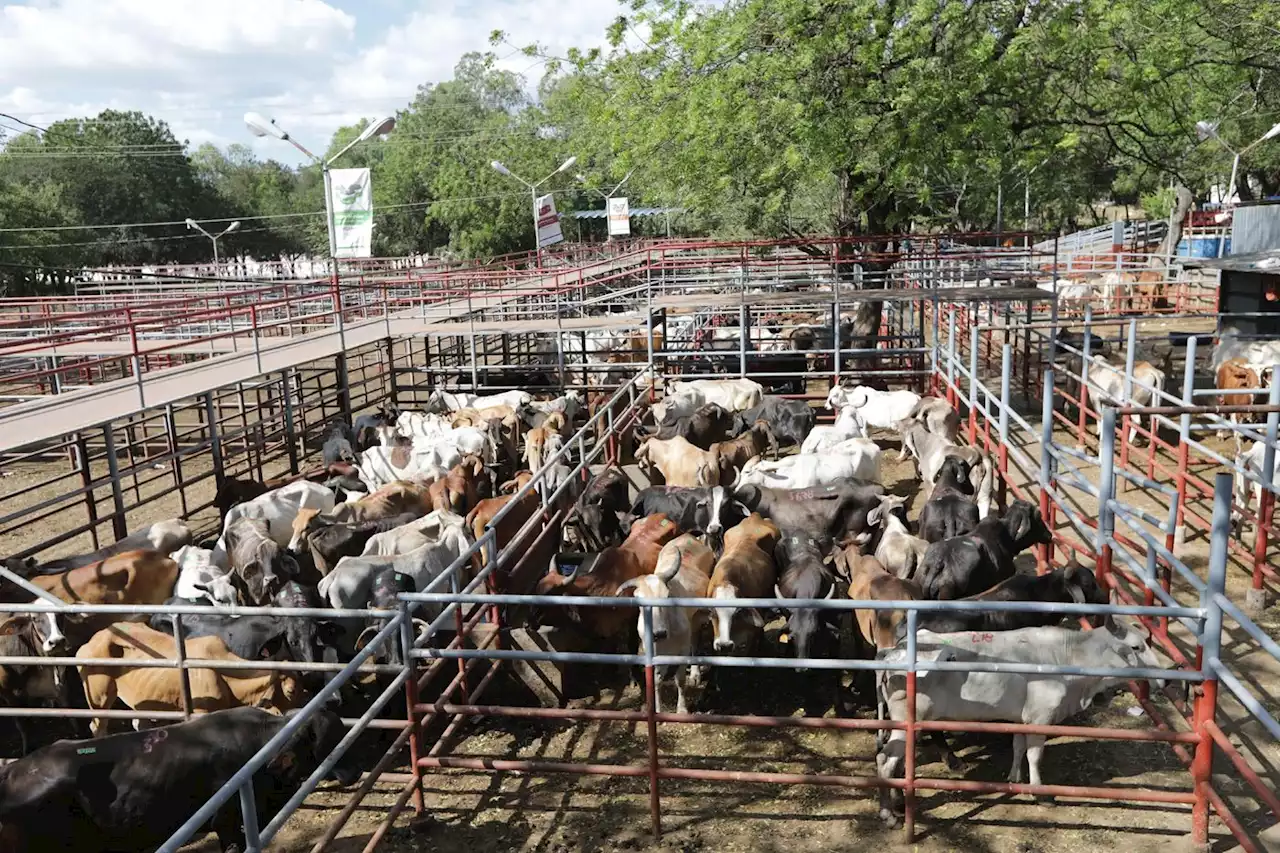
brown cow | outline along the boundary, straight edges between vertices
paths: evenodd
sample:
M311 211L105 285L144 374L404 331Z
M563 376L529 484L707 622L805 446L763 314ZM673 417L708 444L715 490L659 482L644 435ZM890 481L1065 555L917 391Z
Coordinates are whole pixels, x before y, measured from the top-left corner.
M479 488L482 478L487 477L483 460L475 456L467 456L443 477L430 485L427 490L430 496L432 511L449 511L464 516L479 503Z
M694 488L710 488L721 484L727 476L731 479L732 469L727 460L714 450L706 451L700 449L683 437L677 436L669 439L649 438L636 449L635 458L641 469L657 484L652 474L655 469L660 473L666 485Z
M295 517L292 526L291 550L301 550L309 534L328 525L336 523L357 524L388 519L407 514L420 517L433 510L433 498L428 485L408 480L397 480L354 502L337 504L330 512L324 512L317 508L301 508Z
M887 571L874 556L860 554L855 546L836 551L836 566L849 580L849 599L861 601L878 601L919 600L925 598L920 589L913 581L900 579ZM859 633L866 644L867 657L873 657L875 650L892 648L897 644L896 635L899 623L907 617L905 611L855 610L854 615L859 628Z
M507 493L497 497L480 500L465 518L466 525L472 532L476 542L481 541L487 529L499 512L513 500L514 494L528 484L532 477L531 472L523 471L516 474L515 478L501 485L500 490ZM495 534L497 547L500 552L516 535L535 513L541 511L541 502L536 490L530 490L498 523ZM489 559L487 546L482 546L473 557L473 569L477 574Z
M779 527L753 512L749 517L726 533L723 555L716 564L708 588L707 597L718 599L753 598L773 598L777 577L776 568L772 554L780 536ZM752 647L763 629L764 619L755 608L745 611L751 626L738 625L738 630L734 631L734 617L739 609L733 606L714 607L713 630L715 650L719 652L746 651Z
M471 408L465 408L454 413L451 422L453 428L465 427L469 426L487 430L490 419L500 419L505 426L514 426L518 420L518 414L511 406L499 405L479 409Z
M60 573L31 577L30 582L68 603L107 604L162 604L172 596L178 573L177 563L159 551L139 549L117 554L99 562ZM32 596L7 584L3 596L5 601L28 601Z
M736 438L729 441L717 442L711 446L710 452L719 454L721 466L725 471L729 465L740 470L752 457L763 455L767 449L772 458L778 458L778 442L766 420L756 420L749 430ZM725 485L730 485L731 477L729 482L721 482Z
M1271 379L1269 368L1261 374L1243 358L1232 358L1222 363L1217 370L1216 381L1218 389L1248 391L1269 388ZM1220 404L1226 406L1248 405L1267 402L1253 393L1239 393L1235 394L1223 393L1219 399ZM1228 420L1237 425L1254 422L1254 417L1246 413L1235 413L1228 416ZM1239 452L1243 443L1237 430L1220 430L1218 434L1220 438L1227 438L1229 433L1235 440Z
M537 584L536 593L540 595L557 595L613 597L624 582L654 573L662 548L681 532L665 515L649 515L635 522L622 546L608 547L597 555L589 571L583 573L581 565L566 577L557 572L554 558L550 561L549 571ZM605 607L588 607L581 611L576 605L543 607L538 621L560 627L571 625L598 639L620 639L626 636L628 627L635 618L635 611L629 608Z
M561 447L566 422L563 413L553 412L547 416L540 426L528 430L525 434L525 451L524 460L530 470L536 472L542 468L545 453L555 454Z
M301 686L295 677L282 671L262 670L188 669L193 714L244 706L260 707L275 713L282 713L301 704L303 697ZM105 667L81 665L78 669L82 680L87 704L90 709L109 710L118 700L135 710L182 711L181 675L179 670L166 667ZM100 631L75 653L77 658L86 660L101 659L134 660L176 659L176 644L173 637L143 624L126 622L113 625ZM229 651L222 639L216 636L188 638L183 645L187 659L237 662L243 660ZM96 717L89 725L94 736L106 735L106 719Z

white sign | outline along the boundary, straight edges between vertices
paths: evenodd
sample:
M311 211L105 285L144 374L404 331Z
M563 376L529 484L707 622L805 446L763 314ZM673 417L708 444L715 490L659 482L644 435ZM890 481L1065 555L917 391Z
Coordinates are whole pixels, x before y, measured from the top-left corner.
M629 201L626 197L608 198L607 202L608 236L630 236L629 217Z
M535 210L537 225L538 249L563 241L559 216L556 210L553 195L549 194L537 198L535 204Z
M340 169L330 170L330 200L334 226L334 258L371 258L373 218L370 169L360 169Z

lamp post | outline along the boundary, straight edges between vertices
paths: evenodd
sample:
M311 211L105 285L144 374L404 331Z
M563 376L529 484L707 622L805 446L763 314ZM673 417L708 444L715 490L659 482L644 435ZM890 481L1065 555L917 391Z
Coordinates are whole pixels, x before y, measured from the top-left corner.
M1237 151L1227 144L1218 133L1218 123L1204 120L1196 122L1196 133L1201 141L1211 138L1217 141L1224 149L1233 154L1233 162L1226 196L1224 200L1224 206L1230 203L1235 196L1235 191L1239 166L1243 156L1260 144L1280 135L1280 123L1275 124L1262 136L1242 149Z
M532 183L510 171L507 167L497 160L490 161L492 168L504 175L516 179L530 189L533 213L536 263L538 269L542 268L541 258L542 254L542 248L538 234L539 228L537 198L537 188L556 175L567 170L576 163L576 156L571 156L554 171L539 181Z
M1046 157L1028 171L1025 178L1024 185L1024 211L1023 228L1027 233L1024 239L1024 248L1030 248L1030 181L1033 174L1042 166L1049 161L1049 157Z
M185 223L188 230L196 230L207 237L212 241L215 268L219 263L218 244L219 239L236 230L240 227L240 221L233 221L222 231L215 235L204 229L193 218L186 218Z
M269 136L288 142L322 168L325 203L325 213L330 257L335 286L338 278L336 237L332 206L332 196L330 170L333 163L355 146L377 136L385 136L395 128L396 119L390 116L372 120L354 140L328 159L322 159L303 146L271 119L254 112L249 112L244 115L245 124L255 136L264 137Z

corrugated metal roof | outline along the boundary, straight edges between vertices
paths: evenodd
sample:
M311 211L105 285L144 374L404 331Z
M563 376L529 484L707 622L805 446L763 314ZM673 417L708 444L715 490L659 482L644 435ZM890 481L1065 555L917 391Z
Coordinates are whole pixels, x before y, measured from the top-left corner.
M645 217L650 216L682 213L685 209L677 208L634 208L630 210L630 217ZM606 210L585 210L568 212L562 215L577 219L600 219L606 216Z
M1216 269L1240 272L1253 272L1276 275L1280 275L1280 249L1250 254L1230 255L1220 258L1180 258L1177 263L1185 268L1200 269Z

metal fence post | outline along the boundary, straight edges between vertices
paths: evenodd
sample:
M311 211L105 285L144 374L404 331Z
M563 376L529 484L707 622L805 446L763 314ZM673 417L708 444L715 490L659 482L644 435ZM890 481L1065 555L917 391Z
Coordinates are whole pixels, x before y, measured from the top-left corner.
M1176 483L1177 497L1176 517L1172 543L1167 543L1166 548L1178 555L1185 541L1185 510L1191 422L1191 414L1183 414L1179 420L1178 475ZM1186 341L1184 372L1182 394L1182 406L1189 407L1194 405L1194 395L1195 363L1198 339L1195 335Z
M415 708L418 703L418 686L413 667L412 651L415 647L414 627L410 618L409 603L401 600L399 604L402 616L399 630L404 666L411 671L405 681L406 705L408 718L407 722L410 729L409 744L411 770L414 780L413 804L416 816L420 816L425 813L425 804L423 794L421 768L418 762L422 754L421 745L421 719Z
M1192 816L1192 843L1207 846L1214 742L1209 728L1215 720L1218 684L1216 676L1219 659L1223 619L1219 598L1225 594L1232 488L1232 473L1220 473L1215 476L1214 497L1207 584L1201 596L1201 606L1206 612L1199 643L1200 655L1200 672L1204 678L1195 707L1195 729L1200 737L1191 766L1195 797Z
M1100 445L1099 455L1100 471L1098 486L1099 490L1098 510L1099 514L1095 548L1097 559L1095 572L1099 585L1105 592L1109 592L1111 584L1110 574L1112 555L1110 543L1114 527L1113 510L1111 504L1114 493L1114 451L1116 411L1114 407L1104 407L1099 439Z
M917 649L918 611L913 609L907 611L907 627L906 631L908 666L906 674L906 699L904 761L904 836L907 843L914 842L914 823L916 802L915 789L915 765L917 694Z
M970 330L970 368L968 394L969 411L968 416L968 443L972 446L977 447L977 393L980 335L978 318L975 312Z
M239 789L239 794L245 838L245 853L261 853L261 844L257 811L252 778L250 776Z
M111 485L113 508L112 521L113 531L117 540L125 538L128 534L123 495L121 490L120 475L112 424L109 422L103 426L104 446Z
M1261 474L1262 486L1259 502L1255 538L1251 588L1246 593L1246 611L1254 615L1262 613L1266 605L1266 591L1263 585L1263 567L1266 563L1269 535L1274 513L1275 496L1272 490L1277 436L1280 425L1280 412L1274 409L1267 414L1266 442ZM1272 407L1280 406L1280 386L1273 380L1270 390L1268 401ZM1273 377L1280 365L1272 365Z
M660 839L662 835L659 777L657 730L656 726L657 686L653 661L654 655L653 618L652 607L644 607L642 611L643 621L643 635L645 663L646 716L648 749L648 764L650 787L651 831L655 840Z
M1136 320L1131 320L1128 326L1126 347L1125 374L1122 380L1122 394L1121 405L1130 406L1133 400L1133 374L1136 357ZM1120 466L1122 470L1127 470L1130 452L1130 444L1136 437L1133 425L1133 416L1126 413L1123 417ZM1124 491L1127 481L1122 478L1117 484L1118 491ZM1155 405L1162 405L1162 401L1156 401Z
M1054 504L1050 497L1050 491L1053 474L1053 462L1052 447L1053 443L1054 381L1054 371L1051 365L1044 373L1042 409L1042 424L1040 470L1040 511L1046 525L1051 532L1054 530ZM1051 542L1041 547L1041 569L1042 573L1052 569L1053 546Z
M296 441L298 435L295 431L293 405L291 397L291 383L289 379L290 368L281 373L281 388L280 392L283 411L285 434L285 444L290 466L290 472L296 474L299 470L299 460L298 447Z
M1092 305L1086 305L1085 310L1083 337L1081 349L1081 365L1080 382L1077 395L1078 409L1078 421L1077 448L1083 450L1086 446L1087 420L1089 389L1088 378L1091 354L1092 334Z
M204 393L205 403L206 419L216 487L220 489L225 479L225 468L220 439L218 433L218 427L216 413L216 408L213 401L213 391Z
M1007 467L1008 453L1010 393L1012 366L1012 346L1006 342L1002 349L1002 368L1000 398L1000 410L998 424L1000 445L997 452L999 476L998 502L1003 512L1007 505L1008 477Z

